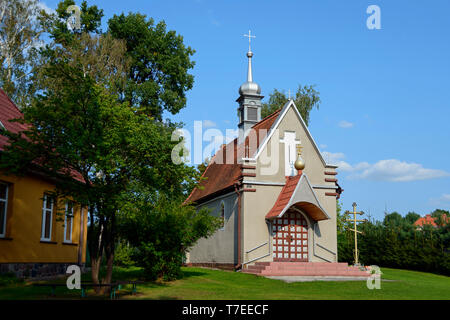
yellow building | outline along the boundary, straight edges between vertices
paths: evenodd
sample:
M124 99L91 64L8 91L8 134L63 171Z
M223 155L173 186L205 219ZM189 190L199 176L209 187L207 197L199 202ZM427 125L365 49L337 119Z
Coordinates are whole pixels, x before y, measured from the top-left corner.
M38 172L34 172L20 177L0 173L0 273L7 272L12 272L21 277L34 277L49 276L64 273L68 265L76 264L81 266L85 264L87 236L87 210L79 205L65 199L54 199L47 193L55 188L51 179ZM0 125L12 132L17 132L23 129L22 125L16 122L9 122L9 120L23 116L19 110L0 88ZM0 153L7 142L6 137L0 136Z

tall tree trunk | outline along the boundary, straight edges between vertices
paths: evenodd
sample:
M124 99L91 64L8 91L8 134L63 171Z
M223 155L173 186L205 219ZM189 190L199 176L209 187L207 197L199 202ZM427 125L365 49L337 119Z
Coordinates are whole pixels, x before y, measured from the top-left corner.
M99 277L104 248L105 219L103 216L99 217L96 225L94 218L94 213L91 213L90 225L88 233L88 242L91 261L91 274L92 282L96 285L100 284ZM94 291L97 293L101 292L101 287L94 286Z
M107 254L106 252L107 265L106 274L102 281L102 283L111 283L112 279L113 269L114 256L114 252L109 250L106 250ZM110 287L103 287L103 293L109 293L110 289Z
M95 259L91 258L91 272L92 282L95 284L99 284L99 273L101 264L102 256L100 256L96 258ZM94 286L94 291L99 294L101 287Z
M107 267L106 274L102 281L104 283L112 283L113 268L114 256L116 236L115 231L115 216L114 212L108 220L108 228L106 228L107 232L105 232L104 240L105 246L105 254L107 262ZM109 293L110 287L104 287L103 293Z

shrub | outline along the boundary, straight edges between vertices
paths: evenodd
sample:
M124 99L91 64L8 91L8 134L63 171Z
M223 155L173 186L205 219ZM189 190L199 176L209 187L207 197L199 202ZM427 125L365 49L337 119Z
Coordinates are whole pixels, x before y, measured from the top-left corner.
M396 214L391 216L389 214L383 222L371 221L360 224L358 229L364 233L358 235L358 241L359 259L362 264L415 270L438 273L446 275L450 275L450 254L449 250L450 244L450 229L448 224L438 228L434 228L430 226L426 226L421 229L416 229L410 216L403 218L400 215ZM338 253L339 261L352 263L354 260L353 254L354 246L354 234L347 230L338 233Z
M182 205L182 201L170 199L162 195L156 195L154 201L134 201L134 208L127 208L128 216L121 223L121 234L130 244L136 248L136 261L138 266L143 267L147 278L153 280L159 278L166 280L178 279L182 274L181 268L186 251L196 243L198 239L209 236L221 226L220 219L210 215L206 209L197 210L194 206Z
M14 273L3 273L5 274L0 274L0 287L23 282L23 279L20 279L16 277Z
M136 264L135 258L136 254L136 252L135 248L130 245L130 244L123 240L120 240L118 244L115 249L115 254L114 261L115 265L125 267L135 266Z

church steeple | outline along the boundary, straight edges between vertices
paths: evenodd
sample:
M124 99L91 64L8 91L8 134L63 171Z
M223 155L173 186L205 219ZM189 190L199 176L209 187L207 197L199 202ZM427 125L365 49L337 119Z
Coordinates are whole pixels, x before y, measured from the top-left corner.
M261 94L261 88L257 83L253 82L252 67L252 61L253 53L251 50L251 39L256 37L251 35L251 31L249 29L249 35L243 35L249 38L249 51L247 52L248 66L247 81L240 86L239 91L239 98L236 100L239 104L238 110L239 118L239 126L238 124L240 140L247 136L249 129L255 124L261 120L261 101L263 97Z

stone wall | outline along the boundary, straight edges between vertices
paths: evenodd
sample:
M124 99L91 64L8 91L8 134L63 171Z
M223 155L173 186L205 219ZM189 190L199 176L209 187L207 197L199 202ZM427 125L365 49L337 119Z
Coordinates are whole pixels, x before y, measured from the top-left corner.
M59 275L65 275L68 267L74 264L50 263L0 263L0 273L11 273L15 274L18 278L41 279L52 278ZM85 264L80 265L82 273L86 271Z

